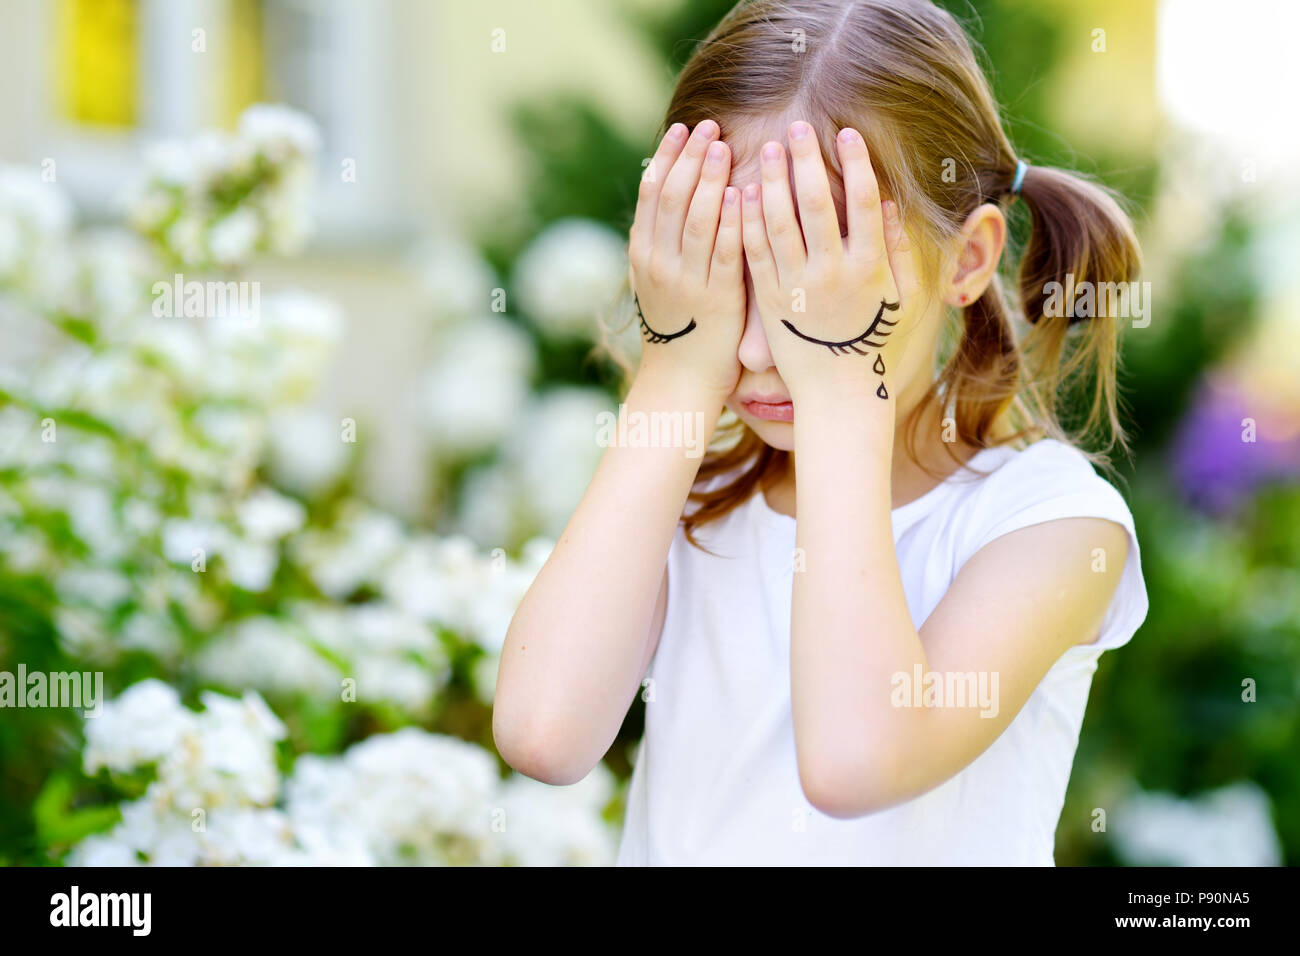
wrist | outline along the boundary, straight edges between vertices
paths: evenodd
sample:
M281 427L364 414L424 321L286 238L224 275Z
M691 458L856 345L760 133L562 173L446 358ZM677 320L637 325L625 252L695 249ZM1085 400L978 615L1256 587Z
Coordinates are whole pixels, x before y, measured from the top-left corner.
M720 415L726 400L734 389L734 384L712 383L689 368L665 364L643 365L637 371L628 394L627 402L648 411L702 411L716 419Z
M892 391L887 390L884 399L878 393L880 381L839 381L829 378L813 387L790 391L794 407L797 436L800 422L810 423L805 431L812 430L843 438L858 435L875 442L887 443L892 447L897 414L897 401Z

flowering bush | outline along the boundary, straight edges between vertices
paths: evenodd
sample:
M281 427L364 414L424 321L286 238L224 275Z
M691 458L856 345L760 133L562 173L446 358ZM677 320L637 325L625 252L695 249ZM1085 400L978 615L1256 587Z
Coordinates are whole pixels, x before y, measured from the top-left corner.
M0 737L0 763L23 766L26 786L4 802L32 830L4 841L0 854L81 863L604 863L613 859L603 808L614 796L610 780L561 791L506 779L490 745L490 703L498 654L512 611L550 549L544 539L485 555L469 538L422 533L357 498L350 490L355 457L346 422L329 422L308 404L345 322L336 305L300 291L213 300L211 290L246 291L230 278L259 252L292 252L306 235L310 176L318 136L308 119L279 107L253 107L231 137L206 136L154 149L128 215L136 231L78 234L67 198L33 172L0 168L0 321L23 327L31 350L0 365L0 621L0 656L35 669L100 671L119 696L101 715L70 723L68 711L29 712L20 738ZM510 408L466 431L453 408L432 429L453 449L497 439L525 396L531 347L525 338L512 351L475 373L524 383ZM489 352L471 342L449 352L457 365ZM508 336L480 323L473 334ZM84 754L69 744L84 732Z
M603 768L557 801L556 790L533 782L501 781L493 756L473 743L411 727L367 738L338 756L302 755L284 780L277 769L276 746L288 732L255 692L248 691L241 700L205 691L200 714L185 709L170 686L151 679L134 686L106 708L102 718L88 728L84 769L128 774L150 764L157 772L140 797L122 807L122 820L108 833L87 838L74 849L68 862L85 865L401 865L606 863L612 856L612 834L600 821L600 811L613 795L612 777Z

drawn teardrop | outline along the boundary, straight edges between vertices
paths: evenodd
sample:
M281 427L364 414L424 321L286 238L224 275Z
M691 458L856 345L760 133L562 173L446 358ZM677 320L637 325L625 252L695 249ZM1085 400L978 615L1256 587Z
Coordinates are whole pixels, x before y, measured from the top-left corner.
M873 366L873 371L879 374L883 375L886 371L882 356L878 354L875 362Z
M888 399L888 393L883 382L879 386L876 393L879 398L884 399Z

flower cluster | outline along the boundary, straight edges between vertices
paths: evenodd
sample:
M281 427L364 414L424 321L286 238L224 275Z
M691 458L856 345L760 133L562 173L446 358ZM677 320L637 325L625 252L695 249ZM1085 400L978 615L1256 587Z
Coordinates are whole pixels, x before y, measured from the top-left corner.
M576 787L554 788L531 781L501 780L495 759L481 748L461 740L412 727L370 737L337 756L303 755L283 780L276 763L277 744L287 735L284 726L255 692L246 692L241 700L205 691L201 713L186 709L171 686L152 680L134 685L86 724L85 771L127 774L152 766L155 775L140 798L122 806L122 820L109 832L87 838L72 851L70 863L82 865L605 865L613 860L612 834L600 815L614 794L612 777L601 767Z
M299 249L310 230L307 201L312 185L312 162L319 147L319 132L304 116L283 107L259 104L243 113L235 136L205 133L192 139L157 143L146 154L147 175L130 202L131 225L165 249L176 266L188 269L240 266L257 252L291 253Z
M138 232L77 233L67 199L37 172L0 168L0 322L22 326L24 351L0 361L0 594L15 596L24 618L21 632L0 626L0 649L23 660L32 634L72 666L102 669L109 687L132 685L101 717L85 721L84 774L107 776L124 798L116 827L78 842L68 861L82 864L483 863L609 862L609 829L600 814L614 791L606 775L569 793L500 777L496 757L486 746L434 732L444 725L473 740L485 740L498 656L511 615L550 550L530 518L527 536L495 538L490 553L466 536L426 533L362 500L353 488L357 449L346 426L311 405L346 323L334 303L294 290L189 309L189 291L174 271L241 266L257 251L287 251L304 236L307 175L318 136L307 119L280 108L256 107L243 116L238 133L158 148L131 211ZM523 421L536 351L529 333L502 318L476 323L453 314L464 302L446 309L442 399L436 375L428 385L443 420L430 422L448 459L492 449ZM468 373L475 389L494 381L506 400L467 423L453 406ZM175 687L197 687L203 711L184 708ZM226 273L215 273L200 291L223 285ZM484 265L477 281L495 282Z

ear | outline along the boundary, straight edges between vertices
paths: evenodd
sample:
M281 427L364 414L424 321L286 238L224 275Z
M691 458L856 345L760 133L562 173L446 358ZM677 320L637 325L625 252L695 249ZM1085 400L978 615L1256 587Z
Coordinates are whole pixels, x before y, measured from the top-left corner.
M942 299L946 304L956 307L965 307L980 297L994 277L1006 242L1007 230L1006 221L1000 208L993 204L985 203L976 208L968 217L953 248L952 273L942 287Z

